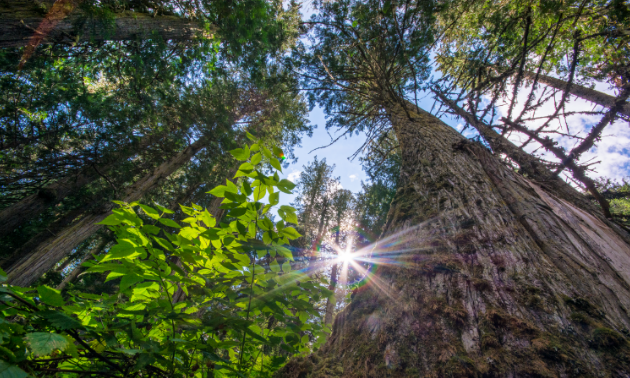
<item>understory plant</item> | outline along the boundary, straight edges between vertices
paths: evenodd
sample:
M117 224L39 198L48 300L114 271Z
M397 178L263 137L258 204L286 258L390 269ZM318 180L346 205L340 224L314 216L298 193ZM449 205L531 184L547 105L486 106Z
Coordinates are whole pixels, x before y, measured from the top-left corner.
M118 206L103 222L115 234L116 242L107 252L86 263L85 274L102 274L119 286L112 295L74 291L62 292L46 286L24 288L8 285L3 272L0 296L0 378L36 376L81 377L88 376L141 377L268 377L292 356L308 353L324 341L328 330L323 328L313 304L331 294L320 281L292 269L292 252L284 246L300 235L291 224L298 224L295 209L280 205L277 212L281 220L274 223L269 211L279 203L280 192L290 193L295 184L279 177L281 150L275 146L270 150L248 133L253 144L230 152L237 159L243 161L233 181L228 180L208 193L223 198L224 220L219 223L208 210L196 205L180 207L187 217L179 222L168 217L174 212L162 206L117 202Z

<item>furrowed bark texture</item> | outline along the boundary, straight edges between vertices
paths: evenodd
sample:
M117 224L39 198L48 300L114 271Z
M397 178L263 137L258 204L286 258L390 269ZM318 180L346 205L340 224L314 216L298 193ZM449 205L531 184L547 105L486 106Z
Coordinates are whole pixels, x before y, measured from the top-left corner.
M62 19L50 19L49 11L52 7L52 3L29 1L10 1L0 3L0 47L25 47L43 21L50 23L51 30L44 35L41 43L115 40L128 40L150 36L156 34L165 40L183 40L192 38L203 33L203 28L197 22L180 17L167 15L155 16L147 13L131 12L113 13L113 19L101 19L90 17L77 9L71 10L67 16ZM65 7L73 7L77 5L68 1Z
M30 253L22 257L7 270L9 283L18 286L29 286L80 243L103 226L96 224L108 216L110 208L100 213L87 214L77 221L42 243ZM208 139L205 137L198 140L171 159L163 163L152 172L146 175L127 189L123 201L132 202L141 199L143 195L186 163L200 150L206 145Z
M606 94L593 89L576 84L572 84L569 89L569 93L575 96L602 106L608 108L614 107L616 103L616 97ZM559 90L565 90L568 82L546 75L541 74L537 76L539 82ZM618 112L626 116L630 116L630 103L626 103ZM524 76L533 81L537 73L529 71L524 71Z
M145 149L158 139L154 136L147 136L134 146L129 146L121 152L118 152L111 156L103 163L91 165L73 175L61 179L43 188L37 193L26 197L14 204L4 209L0 213L0 237L3 237L30 220L38 216L49 207L55 204L106 174L116 165L120 163L121 159L125 160Z
M481 145L467 141L456 131L422 110L403 109L398 103L384 103L400 143L403 160L400 185L388 216L384 240L374 248L373 257L385 252L388 259L396 258L397 264L379 266L374 277L357 293L348 307L335 318L332 336L317 354L291 362L277 374L281 377L565 377L579 376L620 377L630 375L630 358L624 334L630 325L630 248L620 236L598 219L570 203L551 194L509 169Z

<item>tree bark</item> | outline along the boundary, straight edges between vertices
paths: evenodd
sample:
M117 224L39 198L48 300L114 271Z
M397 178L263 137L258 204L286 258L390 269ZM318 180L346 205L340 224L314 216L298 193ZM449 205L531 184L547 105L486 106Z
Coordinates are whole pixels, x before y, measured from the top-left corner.
M326 306L324 321L324 324L331 325L333 319L334 309L336 302L336 293L337 279L338 263L334 261L331 271L331 282L328 289L333 292L333 295L327 299ZM340 234L341 220L338 213L337 216L337 228L335 238L335 243L338 249L340 240L339 241Z
M50 269L62 258L80 243L103 226L96 224L109 216L109 208L105 211L98 213L87 214L54 236L43 242L32 252L22 257L7 270L9 283L18 286L28 286L34 282L43 274ZM127 189L122 200L126 202L132 202L141 199L143 195L186 163L200 150L205 147L209 137L203 137L179 153L172 159L163 163L150 173L146 175Z
M464 137L432 115L419 109L404 108L400 102L391 101L383 103L400 143L402 153L401 184L392 203L385 230L385 239L372 252L396 259L396 264L381 265L347 308L336 317L331 337L318 353L321 358L311 357L289 363L278 375L286 377L324 377L332 370L345 377L456 377L490 376L505 377L544 376L625 376L630 369L630 354L623 334L630 326L630 247L623 238L594 216L551 193L508 168L481 145L466 141Z
M104 237L96 247L94 251L87 251L83 257L79 260L74 268L63 280L57 287L56 289L61 291L80 274L84 270L83 263L92 259L96 257L107 245L111 240L108 238Z
M5 2L0 4L0 48L25 46L32 42L32 38L37 34L38 43L49 43L62 42L71 43L82 41L128 40L156 35L165 40L187 40L203 33L203 27L198 22L173 15L160 15L156 16L146 13L127 11L120 13L113 13L114 20L100 20L85 14L78 9L70 10L66 16L60 19L51 19L52 4L25 0ZM52 24L40 31L43 22ZM76 7L71 2L67 1L66 7Z
M68 196L72 194L106 174L122 160L125 160L150 146L158 139L154 136L145 136L136 144L128 146L108 157L104 163L91 165L73 175L66 177L54 182L39 190L39 192L26 197L18 202L4 209L0 213L0 237L4 237L28 221L36 217L48 208L56 204Z
M616 105L616 97L576 84L570 84L569 93L575 96L596 104L610 109ZM567 82L547 75L539 74L538 77L538 82L562 91L566 90ZM630 117L630 103L626 103L618 112L626 116ZM534 80L536 76L536 72L524 71L524 76L531 80Z

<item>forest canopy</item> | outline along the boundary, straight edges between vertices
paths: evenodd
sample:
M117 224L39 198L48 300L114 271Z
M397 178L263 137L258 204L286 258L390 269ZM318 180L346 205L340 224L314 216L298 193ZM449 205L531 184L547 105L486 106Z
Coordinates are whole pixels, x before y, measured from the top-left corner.
M626 1L338 0L303 2L270 0L216 1L141 1L7 0L0 5L0 378L36 376L230 377L595 376L630 375L630 194L627 175L630 110L630 8ZM342 156L308 157L298 177L288 180L287 170L313 133L329 132L331 144L348 145L350 136L365 142L342 157L361 163L366 179L357 193L343 187L334 163ZM315 131L312 114L321 109L327 118L323 130ZM615 177L600 173L602 167L614 167Z

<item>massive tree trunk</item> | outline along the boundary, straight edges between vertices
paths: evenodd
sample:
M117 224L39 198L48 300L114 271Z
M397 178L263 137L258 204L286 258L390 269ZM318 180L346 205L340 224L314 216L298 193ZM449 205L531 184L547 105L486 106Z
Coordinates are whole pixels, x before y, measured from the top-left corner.
M604 107L611 108L615 106L616 102L616 97L606 94L593 89L576 84L571 84L568 92L575 96ZM540 74L538 77L538 82L542 83L549 86L562 91L566 90L567 86L567 82L547 75ZM620 108L619 113L630 117L630 103L627 103ZM524 76L531 80L534 80L536 76L536 72L524 71Z
M147 13L125 11L121 13L113 13L113 20L101 19L88 15L77 9L77 1L65 0L58 1L63 8L62 15L54 15L55 8L51 2L40 2L25 0L0 2L0 47L18 47L25 46L32 42L31 38L37 33L38 43L90 41L117 40L129 40L157 35L166 40L183 40L192 38L203 33L203 27L198 22L173 15L159 15L155 16Z
M52 237L41 243L38 247L28 254L23 256L7 270L9 284L20 286L27 286L33 283L43 274L50 269L80 243L103 226L96 224L109 216L109 206L104 212L87 214ZM126 202L132 202L141 199L143 195L186 163L200 150L205 147L209 137L203 137L179 153L171 159L163 163L153 171L139 180L127 189L122 200Z
M106 157L103 163L96 165L91 165L73 175L61 179L50 184L43 188L37 193L26 197L14 204L4 209L0 213L0 238L5 236L28 221L36 217L48 208L56 204L60 201L101 177L108 174L113 167L120 163L121 160L125 160L145 149L156 141L160 137L152 136L146 136L138 142L124 148L120 151L115 152L112 156Z
M626 237L614 231L596 217L551 193L508 168L481 145L470 142L431 114L392 101L384 104L400 143L402 154L401 184L392 203L385 230L386 240L374 249L374 257L383 252L398 263L380 266L368 284L362 287L348 307L335 318L332 336L316 355L291 362L278 375L287 377L317 377L332 376L355 377L452 377L483 376L516 377L591 376L608 377L627 376L630 371L630 356L624 335L630 326L630 248Z

